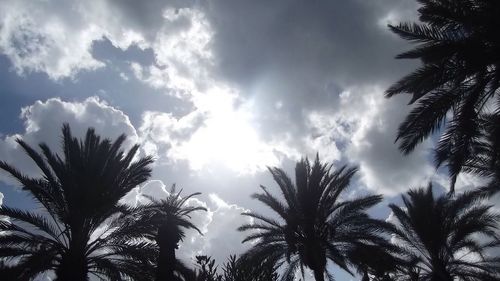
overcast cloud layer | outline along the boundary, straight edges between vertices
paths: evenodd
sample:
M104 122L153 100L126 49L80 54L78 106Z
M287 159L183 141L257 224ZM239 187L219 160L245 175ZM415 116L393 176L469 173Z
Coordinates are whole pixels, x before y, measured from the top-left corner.
M190 203L204 205L210 210L194 219L206 235L190 235L182 247L183 259L190 260L194 254L209 254L221 261L231 253L244 251L241 233L227 231L241 225L239 214L245 210L259 207L249 197L262 183L273 190L275 186L266 171L266 166L280 166L292 173L293 163L304 156L313 157L318 152L321 158L337 165L358 165L360 169L353 191L387 194L389 200L410 188L426 184L431 179L447 184L433 168L429 151L430 143L424 143L410 156L401 156L394 141L397 126L408 110L406 98L385 99L383 93L387 86L414 67L411 63L393 60L393 56L409 47L386 29L387 23L414 20L416 4L411 0L349 1L246 1L242 0L172 1L40 1L0 1L0 34L1 74L10 75L2 94L4 113L14 123L1 126L0 158L33 175L37 172L14 142L19 137L32 144L44 141L54 148L59 147L61 122L68 122L76 135L81 136L90 125L100 134L112 138L124 133L128 136L128 144L141 143L141 154L153 155L156 160L153 180L126 197L132 205L139 201L143 192L161 197L174 182L187 193L199 191L204 195ZM3 186L0 202L16 205L14 189ZM473 179L461 178L461 186L477 184ZM2 173L0 180L10 186L13 182ZM388 212L379 208L373 214L386 217Z

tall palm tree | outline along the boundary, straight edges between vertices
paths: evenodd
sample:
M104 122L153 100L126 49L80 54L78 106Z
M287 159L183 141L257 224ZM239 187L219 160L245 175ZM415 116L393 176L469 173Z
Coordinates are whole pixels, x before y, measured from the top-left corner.
M16 275L16 280L30 280L40 273L47 271L55 271L57 281L79 281L88 280L89 274L107 276L113 280L119 280L124 276L140 280L145 278L144 270L147 266L149 253L154 252L154 245L144 242L133 242L123 241L118 237L105 237L110 231L106 224L124 209L118 202L124 195L149 178L151 172L149 165L153 162L149 156L132 162L139 147L135 145L126 154L120 149L125 139L124 135L117 138L114 142L98 137L92 129L88 129L84 140L80 141L72 135L68 124L64 124L62 131L62 155L54 154L46 144L40 144L41 154L19 138L17 142L40 169L41 177L28 177L6 162L0 162L0 168L8 173L21 184L22 189L30 194L42 210L27 211L4 206L0 207L0 216L4 217L0 222L0 258L6 261L0 272L5 271Z
M268 168L279 187L284 198L284 202L272 194L262 185L263 193L252 196L266 205L279 216L278 220L252 212L242 214L258 220L253 224L247 224L240 227L240 231L255 230L245 238L244 242L251 241L256 242L246 254L249 258L260 260L272 259L279 264L288 263L281 280L292 280L296 270L305 266L312 270L317 281L323 281L325 273L332 278L326 269L327 261L331 261L347 271L354 260L349 255L351 249L365 245L374 245L386 241L379 235L384 226L383 222L370 218L365 211L380 202L382 197L378 195L368 196L347 200L340 200L340 196L348 187L351 179L357 169L344 167L332 172L332 165L322 164L317 157L312 166L306 158L298 162L295 169L295 182L292 181L284 171L278 168Z
M413 109L400 126L396 140L400 142L400 149L406 154L410 153L417 145L433 133L443 131L437 147L435 159L437 166L447 163L451 180L451 192L464 163L473 152L472 143L480 136L478 128L479 116L488 110L488 106L493 104L494 97L498 97L500 82L500 37L497 30L500 25L500 2L495 0L416 0L423 5L419 10L420 23L403 23L396 26L389 25L390 29L402 38L418 44L414 49L396 56L401 59L419 59L421 63L420 67L391 86L386 92L388 97L404 93L412 94L410 104L414 104Z
M137 233L141 233L142 237L150 241L154 241L159 249L156 257L155 280L160 281L180 280L180 275L188 271L182 263L177 260L175 252L178 247L178 243L183 239L185 235L183 229L193 229L202 234L200 230L190 221L190 217L193 212L202 211L206 211L206 208L199 206L191 206L187 205L188 200L201 193L194 193L182 198L181 192L176 192L174 184L167 198L159 199L144 195L150 202L136 207L129 211L130 215L125 218L127 228L135 229Z
M401 280L414 280L416 273L419 280L440 281L468 280L466 281L497 280L500 276L500 258L490 257L487 252L491 247L498 245L500 215L492 211L491 206L481 203L483 198L480 192L470 192L454 195L442 195L436 198L432 192L432 187L430 184L427 189L422 188L410 191L403 198L403 208L393 204L389 205L397 221L393 227L394 242L406 250L406 254L409 260L413 261L412 267L413 277L409 276ZM484 237L482 243L477 237Z

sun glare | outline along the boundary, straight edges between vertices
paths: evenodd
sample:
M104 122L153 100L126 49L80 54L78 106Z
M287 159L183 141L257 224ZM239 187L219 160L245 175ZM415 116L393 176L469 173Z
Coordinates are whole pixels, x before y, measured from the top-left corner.
M211 170L211 168L221 166L235 171L241 174L252 173L263 168L268 165L277 165L279 160L275 154L271 145L267 144L260 139L252 124L252 117L249 111L243 105L239 106L235 106L236 101L235 95L224 89L216 89L195 98L194 102L198 109L206 113L207 117L203 127L194 133L190 141L177 148L177 153L181 154L184 158L188 159L192 168L196 170L204 169Z

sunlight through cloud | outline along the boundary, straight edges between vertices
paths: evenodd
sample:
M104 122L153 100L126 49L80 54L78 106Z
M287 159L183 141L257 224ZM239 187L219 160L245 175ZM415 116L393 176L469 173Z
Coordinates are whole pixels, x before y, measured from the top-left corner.
M188 159L191 167L195 170L206 168L210 169L212 165L225 167L240 173L251 173L264 168L269 165L273 166L279 164L279 160L273 150L273 146L262 142L252 123L252 116L244 104L235 109L236 96L224 88L215 88L207 93L194 98L195 103L200 111L205 112L207 117L202 127L194 133L189 141L180 145L179 147L174 148L171 155L177 158Z

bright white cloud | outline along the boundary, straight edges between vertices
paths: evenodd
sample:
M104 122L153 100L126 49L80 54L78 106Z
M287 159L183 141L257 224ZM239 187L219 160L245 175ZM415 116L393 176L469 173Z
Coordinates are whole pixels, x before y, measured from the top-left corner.
M213 63L213 59L210 47L210 41L212 37L212 32L209 24L204 17L202 13L194 9L183 8L185 9L168 9L164 10L163 15L164 22L157 32L154 40L150 45L155 54L155 64L145 67L137 63L131 63L131 69L137 79L154 88L167 90L169 94L183 98L190 98L194 95L199 95L207 85L213 83L210 79L209 74L210 67Z
M103 66L102 62L95 60L90 53L92 42L101 38L103 34L99 27L90 23L78 24L67 22L74 16L81 18L74 9L68 8L65 14L58 14L59 9L54 8L51 3L43 1L24 1L0 1L0 52L9 57L16 71L21 74L26 71L46 72L53 79L73 76L78 70L93 70Z
M148 112L143 113L141 126L139 130L142 140L143 148L147 154L155 156L159 162L169 162L172 160L166 157L173 146L178 146L190 139L193 133L200 128L205 117L197 112L193 112L180 118L176 118L172 114L168 113L147 111Z
M229 255L234 254L238 255L244 252L248 248L249 244L241 244L242 240L246 237L245 233L238 232L237 228L243 224L250 222L250 219L242 216L241 213L248 211L240 206L226 202L217 195L213 193L209 195L209 200L205 205L208 209L208 211L200 224L203 233L203 237L193 231L190 231L190 238L186 239L181 246L180 251L183 259L187 261L192 259L195 255L212 255L219 263L223 263Z

